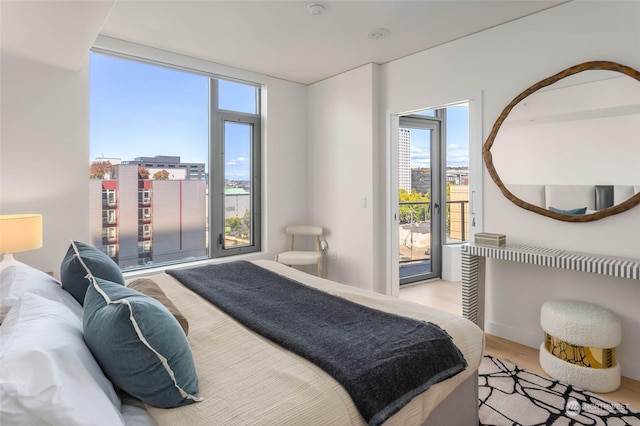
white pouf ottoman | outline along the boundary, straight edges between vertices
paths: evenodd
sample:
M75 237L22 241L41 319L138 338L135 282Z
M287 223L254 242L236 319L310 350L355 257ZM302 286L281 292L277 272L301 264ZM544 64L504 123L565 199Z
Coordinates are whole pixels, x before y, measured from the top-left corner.
M540 348L540 365L546 373L559 380L585 390L604 393L614 391L620 386L621 370L620 364L616 360L616 348L621 343L622 335L621 323L613 313L599 306L589 303L570 300L551 300L544 303L541 309L541 325L545 333L545 338Z

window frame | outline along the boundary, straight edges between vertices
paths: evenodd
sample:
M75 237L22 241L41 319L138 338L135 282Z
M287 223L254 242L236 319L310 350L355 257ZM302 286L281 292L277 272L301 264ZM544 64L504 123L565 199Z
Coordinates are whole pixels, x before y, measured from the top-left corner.
M210 197L209 222L209 258L215 258L239 255L261 251L262 220L261 195L261 149L262 129L261 98L261 90L257 87L256 100L256 107L257 113L253 114L220 109L217 102L211 101L210 130L215 137L210 137L209 166L209 194L216 193L221 194L222 205L220 209L213 209ZM224 131L226 122L245 124L252 126L251 155L251 202L250 211L252 219L251 234L251 240L252 244L238 247L224 247L225 221L225 138ZM218 81L225 79L219 78L210 80L210 99L218 100ZM213 164L217 165L214 171Z
M206 259L211 260L231 256L260 252L262 248L263 232L262 201L262 167L263 121L265 116L266 76L256 73L186 56L100 35L92 48L93 52L197 74L208 77L210 84L209 113L210 117L208 146L209 150L208 211L208 251ZM250 245L224 248L220 236L224 239L225 225L225 209L224 144L223 133L225 120L251 125L253 129L251 145L251 200L252 232ZM252 86L256 88L256 114L239 112L219 109L218 92L218 80L223 80ZM138 270L173 264L186 264L194 261L193 258L162 263L155 263L149 266L127 267L125 271Z

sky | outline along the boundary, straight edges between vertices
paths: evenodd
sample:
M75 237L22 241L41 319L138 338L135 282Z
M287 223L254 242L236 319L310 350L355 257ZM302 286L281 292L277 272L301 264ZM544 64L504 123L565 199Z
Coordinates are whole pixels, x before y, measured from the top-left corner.
M206 76L92 52L90 59L90 162L102 158L119 158L124 161L140 157L152 157L157 155L180 156L182 162L205 163L208 173L209 103L209 80ZM228 124L225 152L225 178L237 180L248 180L250 175L250 147L248 125ZM448 166L468 166L468 109L463 107L448 107L447 147ZM219 87L219 108L245 112L256 112L255 87L220 80ZM411 161L412 167L427 167L430 155L428 151L428 138L414 132L412 139Z
M469 139L468 104L461 104L463 105L447 107L447 125L446 132L447 154L447 166L469 166ZM426 167L430 167L430 131L421 129L409 129L411 132L411 168Z
M140 157L152 157L158 155L180 156L182 162L206 163L208 172L209 108L209 78L205 76L91 52L90 62L90 162L100 158L119 158L124 161ZM248 125L231 124L226 126L227 133L225 174L231 179L248 180L250 150ZM255 112L255 87L221 81L219 103L221 108L245 112Z
M160 155L180 155L185 162L206 162L208 141L208 81L206 77L99 54L92 53L90 63L90 160L102 157L132 160L136 157Z

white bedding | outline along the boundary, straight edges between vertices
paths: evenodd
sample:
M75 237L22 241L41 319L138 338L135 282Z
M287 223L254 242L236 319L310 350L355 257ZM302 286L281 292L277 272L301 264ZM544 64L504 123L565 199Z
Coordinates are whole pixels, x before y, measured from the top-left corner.
M122 403L120 412L125 426L157 426L157 422L150 415L142 402L131 397L124 395L122 398Z
M245 328L166 274L151 276L189 321L189 340L194 354L203 402L172 409L147 408L160 426L237 425L291 425L312 424L361 425L365 423L347 393L334 379L310 362L278 346ZM432 386L428 391L418 396L387 421L385 425L405 425L422 424L434 408L477 370L482 356L484 340L482 331L470 321L457 316L386 296L343 285L307 274L271 261L255 261L257 265L311 286L373 308L435 323L447 331L463 354L468 364L467 369L454 377Z
M130 397L120 398L95 361L84 342L82 330L83 307L62 288L59 281L42 272L23 264L17 263L2 270L0 282L0 422L3 426L36 425L83 426L90 424L98 426L153 426L157 424L141 402Z

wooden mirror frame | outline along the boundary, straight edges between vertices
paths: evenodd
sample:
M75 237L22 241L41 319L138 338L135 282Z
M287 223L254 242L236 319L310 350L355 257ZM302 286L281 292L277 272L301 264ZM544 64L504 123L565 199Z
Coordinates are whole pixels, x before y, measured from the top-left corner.
M569 222L589 222L597 220L626 211L640 204L640 193L636 194L620 204L589 214L579 215L569 215L553 212L549 210L529 203L517 197L507 189L498 174L493 164L491 150L499 129L513 108L520 102L535 92L564 78L588 70L606 70L619 72L636 80L640 83L640 72L630 67L613 62L605 61L591 61L576 65L566 69L531 86L517 96L505 107L496 121L483 147L483 160L491 177L505 197L521 208L558 220Z

